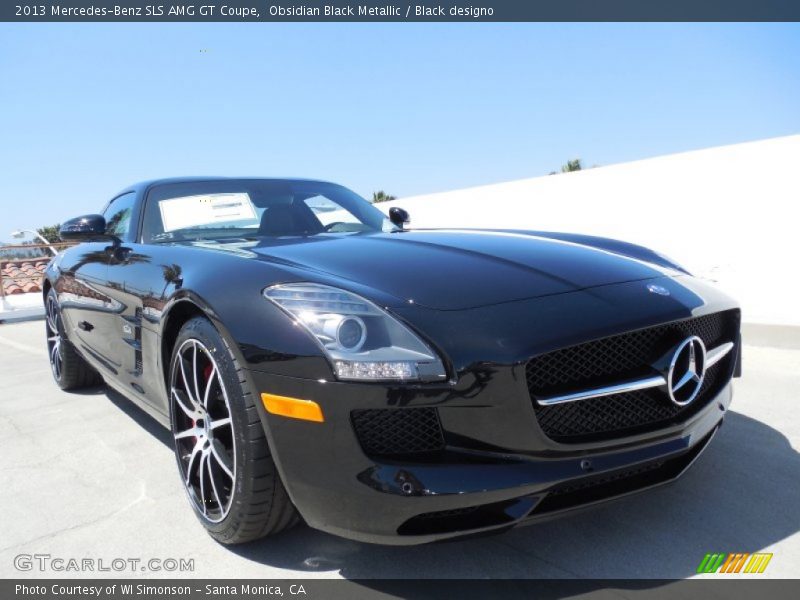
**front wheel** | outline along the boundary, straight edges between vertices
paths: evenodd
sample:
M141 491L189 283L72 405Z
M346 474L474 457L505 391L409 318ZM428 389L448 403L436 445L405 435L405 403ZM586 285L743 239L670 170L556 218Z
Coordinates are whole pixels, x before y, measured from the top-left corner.
M172 355L169 380L171 422L179 473L187 495L196 515L215 540L228 544L252 541L288 528L300 519L285 490L271 456L263 428L249 387L240 367L220 334L207 319L199 317L190 320L180 330Z
M76 390L100 384L103 380L100 376L78 353L66 337L60 306L55 289L50 288L45 300L45 321L46 337L49 360L53 377L58 386L64 390Z

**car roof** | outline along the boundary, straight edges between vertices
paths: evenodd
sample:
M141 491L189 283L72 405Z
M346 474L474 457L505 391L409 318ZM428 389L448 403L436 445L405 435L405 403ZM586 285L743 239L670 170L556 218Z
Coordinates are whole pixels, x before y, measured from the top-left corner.
M130 192L144 192L153 187L160 185L210 181L233 181L237 180L258 181L286 181L301 182L332 183L322 180L305 178L285 177L246 177L214 176L186 176L182 177L163 178L147 180L135 183L118 192L115 197Z

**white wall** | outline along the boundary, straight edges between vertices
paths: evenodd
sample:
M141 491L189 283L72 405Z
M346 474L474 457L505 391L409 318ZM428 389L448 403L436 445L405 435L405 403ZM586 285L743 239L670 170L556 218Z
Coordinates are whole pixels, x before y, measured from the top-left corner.
M0 321L31 318L38 317L43 317L45 313L41 292L34 292L30 293L8 295L4 298L0 298Z
M582 171L407 198L377 205L386 211L394 204L410 211L413 227L462 227L534 229L583 233L615 238L642 244L672 257L696 275L715 280L720 287L740 299L746 322L800 325L800 275L797 271L800 194L800 135L791 136L665 156Z

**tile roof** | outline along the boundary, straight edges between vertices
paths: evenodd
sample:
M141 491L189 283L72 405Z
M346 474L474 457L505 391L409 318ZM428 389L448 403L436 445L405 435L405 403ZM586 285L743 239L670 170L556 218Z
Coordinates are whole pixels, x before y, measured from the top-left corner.
M0 260L0 273L2 276L2 287L5 295L41 292L41 283L49 258L32 258L28 259L8 260Z

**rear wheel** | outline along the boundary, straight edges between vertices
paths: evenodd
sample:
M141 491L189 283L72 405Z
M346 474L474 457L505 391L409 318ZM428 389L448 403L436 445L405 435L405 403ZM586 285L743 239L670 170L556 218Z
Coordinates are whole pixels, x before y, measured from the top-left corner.
M182 328L177 338L172 355L169 379L171 421L179 472L187 495L197 517L212 536L220 542L230 544L252 541L288 528L298 522L298 516L285 490L273 461L251 391L237 362L220 334L206 318L197 317L188 321Z
M70 342L66 339L63 321L57 295L53 288L48 293L45 301L47 346L51 371L55 381L63 390L76 390L100 384L103 380L100 376L77 352Z

